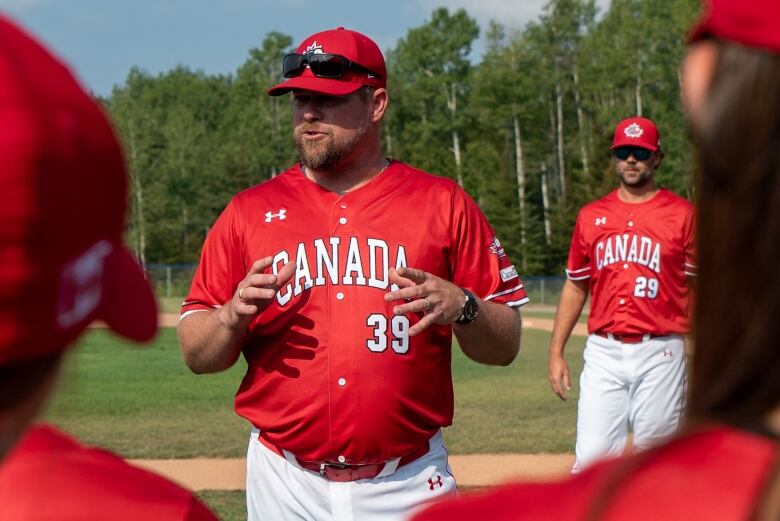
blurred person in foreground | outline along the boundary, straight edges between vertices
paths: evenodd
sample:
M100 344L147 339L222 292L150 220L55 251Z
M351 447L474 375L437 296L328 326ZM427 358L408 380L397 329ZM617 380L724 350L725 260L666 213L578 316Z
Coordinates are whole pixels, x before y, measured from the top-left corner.
M103 112L62 63L11 21L0 15L0 519L19 521L50 520L210 520L217 519L188 491L154 474L131 466L110 452L84 446L49 425L31 425L52 393L64 352L93 320L101 319L122 336L142 342L153 338L157 323L154 297L144 275L122 243L126 198L126 173L120 147Z
M711 0L690 36L690 50L682 66L683 96L693 136L698 148L698 224L699 282L694 320L695 350L685 431L663 446L631 457L603 462L569 480L548 484L508 485L488 494L434 506L414 519L418 521L475 519L636 520L780 520L780 486L778 459L780 427L780 272L777 266L780 250L780 10L774 1Z

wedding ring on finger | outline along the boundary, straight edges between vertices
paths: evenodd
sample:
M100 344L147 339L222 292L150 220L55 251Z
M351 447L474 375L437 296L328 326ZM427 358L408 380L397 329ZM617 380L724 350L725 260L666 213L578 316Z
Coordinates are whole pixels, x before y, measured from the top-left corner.
M422 307L423 312L427 312L431 306L431 303L427 297L426 297L422 299L421 298L423 309Z
M242 301L244 300L243 294L244 288L240 288L238 294L239 299Z

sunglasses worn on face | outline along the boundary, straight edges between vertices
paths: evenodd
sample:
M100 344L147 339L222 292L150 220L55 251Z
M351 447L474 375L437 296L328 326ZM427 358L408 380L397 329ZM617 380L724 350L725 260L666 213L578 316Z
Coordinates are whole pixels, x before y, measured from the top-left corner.
M308 67L316 77L335 79L341 78L349 69L379 78L379 75L356 63L352 62L343 56L335 54L319 53L309 53L307 54L289 54L284 57L283 62L283 75L286 79L298 76Z
M613 151L614 156L620 160L626 160L631 154L638 161L643 161L647 160L650 156L652 152L647 149L636 147L619 147Z

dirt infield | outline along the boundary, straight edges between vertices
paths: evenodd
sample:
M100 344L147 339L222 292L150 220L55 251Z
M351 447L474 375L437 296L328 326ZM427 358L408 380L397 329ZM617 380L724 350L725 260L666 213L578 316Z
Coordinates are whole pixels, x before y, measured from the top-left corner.
M525 455L513 454L479 454L475 455L453 455L448 458L459 486L468 487L496 485L512 479L537 480L546 480L555 478L568 472L574 459L572 455L546 454ZM159 473L192 490L243 490L245 486L245 462L244 458L220 459L211 459L200 458L194 459L160 460L130 460L135 464Z
M491 486L513 479L536 480L548 480L567 473L572 465L574 457L570 454L478 454L474 455L453 455L448 459L460 486L468 487ZM245 460L241 458L218 459L197 458L191 459L156 460L132 460L135 464L155 471L195 491L208 490L243 490L245 485ZM552 331L553 319L528 317L523 319L523 328ZM178 314L166 313L159 316L160 327L168 328L177 326L179 318ZM587 335L586 325L576 324L573 335ZM101 323L94 326L101 327Z

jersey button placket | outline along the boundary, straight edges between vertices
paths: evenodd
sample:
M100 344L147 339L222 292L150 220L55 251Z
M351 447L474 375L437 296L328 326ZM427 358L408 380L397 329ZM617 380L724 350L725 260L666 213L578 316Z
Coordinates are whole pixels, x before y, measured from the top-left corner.
M622 266L625 275L619 278L623 280L626 294L631 296L632 290L632 276L629 271L630 267L628 263L623 263ZM618 300L618 313L622 314L626 313L626 305L628 300L623 293L617 294ZM632 213L627 216L625 231L632 232L635 225L635 221Z
M352 346L358 333L354 308L356 301L354 285L344 284L342 267L337 270L339 278L331 288L329 326L331 333L330 358L330 385L332 390L331 415L331 438L334 443L333 450L343 450L345 445L344 432L348 432L350 418L354 417L354 401L347 392L352 389L347 383L353 384L353 357ZM335 203L331 208L330 220L332 235L340 238L342 256L347 254L353 234L353 222L348 203L342 200ZM337 452L330 457L341 463L347 462L346 456ZM338 260L343 267L346 256Z

